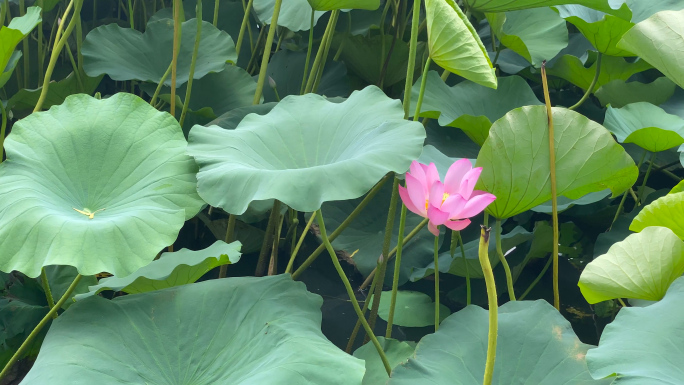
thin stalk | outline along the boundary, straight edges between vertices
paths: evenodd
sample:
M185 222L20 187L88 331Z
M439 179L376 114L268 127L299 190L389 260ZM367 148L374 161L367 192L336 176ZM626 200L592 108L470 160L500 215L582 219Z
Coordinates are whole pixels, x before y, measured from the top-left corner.
M80 12L73 14L77 18L76 25L76 39L75 37L76 45L76 58L79 74L84 74L83 67L83 58L82 51L83 35L82 20Z
M458 241L460 246L462 258L466 274L466 292L467 296L466 300L466 304L469 305L471 304L471 286L469 270L467 259L466 257L464 245L460 231L456 233L458 233Z
M382 186L386 183L390 176L385 176L370 190L366 196L341 224L336 228L330 236L330 240L333 241L362 211L379 191ZM295 281L302 274L305 269L313 263L323 250L325 247L322 243L304 262L292 275L292 277Z
M176 94L177 72L177 64L180 47L181 33L180 12L182 5L182 0L173 0L173 16L174 28L173 51L171 75L170 108L170 114L175 117L175 110L176 102L175 98Z
M164 83L170 74L171 72L173 63L170 63L166 71L158 83L158 85L151 99L149 104L153 106L154 106L160 92L164 84Z
M43 8L44 0L38 0L37 4L40 8L40 13L41 21L37 27L37 44L38 66L38 85L42 84L43 80L44 66L43 37L43 25L42 21L43 15ZM0 25L2 22L3 18L0 16Z
M335 25L339 14L339 10L333 10L331 14L318 50L313 63L307 82L304 93L312 92L313 88L325 51L325 47L328 41L331 41L334 30Z
M524 300L531 290L534 288L544 275L550 266L553 261L553 256L550 256L542 270L537 277L533 280L529 286L525 291L520 297L519 300Z
M608 230L609 231L618 218L622 210L626 200L627 196L628 193L632 191L631 188L626 191L623 194L622 198L618 207L615 215ZM640 170L641 166L643 163L648 152L649 151L644 151L644 152L637 166L637 169ZM639 202L638 199L639 198L635 198L635 203L637 206Z
M53 317L71 295L76 288L82 277L79 273L60 299L49 311L38 324L29 335L19 348L9 360L0 374L0 381L7 374L12 366L24 353L31 343L43 328Z
M558 258L559 228L558 219L557 196L556 171L555 144L554 134L553 115L548 88L548 84L546 75L545 62L542 63L541 71L543 86L548 122L549 150L550 168L550 177L552 197L553 243L553 283L554 305L559 311L560 307L559 290L558 265L559 265Z
M498 324L498 307L496 290L494 276L488 255L488 248L491 228L487 228L482 225L478 254L486 284L488 300L489 325L488 332L488 344L485 368L483 385L491 385L492 381L495 363L497 342Z
M220 0L215 0L213 17L212 24L215 27L217 27L218 20L219 8ZM200 20L199 17L198 20Z
M307 76L309 72L309 66L313 44L314 17L314 10L311 6L311 12L310 25L308 45L306 58L303 72L303 76L301 85L300 90L300 94L303 94L304 92L307 80Z
M411 89L413 85L413 76L415 69L415 65L417 46L420 16L420 10L421 0L414 0L412 16L411 33L409 48L409 54L407 66L407 73L404 91L404 99L403 104L405 119L408 119L409 115L409 110L411 95Z
M395 310L398 290L398 284L400 272L402 253L403 247L405 226L407 210L406 206L402 204L398 234L397 248L394 268L393 281L390 304L388 317L387 319L386 338L391 338L394 314Z
M622 307L628 307L624 301L623 302L622 298L617 298L618 302L620 303Z
M340 264L336 254L329 240L326 232L322 214L320 209L316 211L316 216L322 240L343 283L356 313L361 322L367 334L370 338L378 353L389 376L391 373L391 367L383 349L366 320L362 312L350 283Z
M580 107L588 98L592 94L597 83L599 78L601 69L602 54L600 51L597 56L596 69L595 75L589 87L585 93L579 101L574 105L567 109L574 110Z
M7 17L9 5L9 1L8 0L4 0L2 8L0 10L0 27L4 26L5 22L5 18Z
M202 0L197 0L196 11L197 28L196 33L196 37L194 43L193 51L186 90L185 98L184 99L181 115L179 123L182 128L189 106L194 74L196 65L202 30ZM220 0L215 0L217 4Z
M271 276L277 274L278 264L278 252L281 232L284 219L284 215L281 216L278 224L275 229L275 232L273 244L271 251L271 256L269 264L268 271L267 275Z
M351 33L352 24L351 19L351 12L347 12L348 26L346 34L333 58L333 61L338 61L343 51ZM384 39L383 42L384 44Z
M41 268L41 273L40 275L41 281L49 308L52 309L55 305L54 299L51 290L48 279L46 274L45 267ZM57 319L57 313L53 313L53 319Z
M76 62L70 48L69 44L65 44L65 50L67 53L75 76L79 85L79 89L81 93L85 92L85 90L80 71L79 70Z
M135 29L134 22L134 9L133 2L132 0L128 0L128 11L130 27L131 29Z
M381 16L379 25L380 25L381 47L381 53L380 58L385 57L385 41L384 37L385 33L385 22L387 13L391 4L393 3L392 0L387 0ZM385 63L381 63L381 65L380 69L382 73L382 71L384 64Z
M510 301L516 301L514 290L512 277L510 268L508 263L502 251L501 238L502 227L501 226L501 219L497 218L496 221L495 237L496 249L499 259L504 268L506 276L507 286Z
M253 4L253 0L249 0L244 10L244 14L237 41L236 46L237 57L235 61L235 65L237 65L238 60L241 50L242 43L244 39L244 35L246 27L249 21L250 12ZM216 14L214 17L217 18ZM220 0L216 0L217 2Z
M637 203L637 205L644 201L645 193L645 189L647 181L651 173L652 168L657 156L657 153L653 152L651 156L648 167L641 186L638 191L638 196L639 200Z
M262 58L261 66L258 79L256 91L253 100L253 104L255 105L260 103L263 90L264 83L266 79L267 68L271 52L272 45L277 27L277 23L280 10L283 0L276 0L275 3L272 19L269 29Z
M24 84L22 88L30 88L29 82L30 68L29 53L30 55L29 46L29 39L23 39L22 44L22 49L23 53L22 57L23 63L23 84ZM20 16L25 16L25 0L19 0L19 12Z
M0 163L2 163L4 158L4 142L6 134L7 122L7 112L4 104L1 99L0 102L1 123L0 128Z
M420 112L421 111L423 99L426 87L428 73L430 64L431 64L431 59L429 55L426 61L422 76L419 94L413 118L414 121L418 121Z
M257 264L255 271L255 277L263 276L264 271L266 268L266 264L268 253L272 247L276 224L279 222L280 210L280 200L275 199L270 216L268 221Z
M309 228L310 228L316 216L312 213L311 217L307 223L292 253L285 272L287 273L291 273L293 268L294 263L297 254L304 240Z
M439 263L438 259L439 245L439 235L436 235L434 242L434 271L435 293L435 315L434 322L435 332L437 332L439 328L440 315L439 314L440 301L439 282Z
M361 321L358 317L355 325L349 338L348 343L344 351L349 354L352 354L352 350L358 334L360 330L361 326ZM371 302L367 297L362 308L362 313L365 317L366 312ZM374 292L377 281L374 279L369 290L369 294Z
M267 29L268 28L264 27L260 29L260 32L257 38L256 44L252 50L250 60L246 68L249 73L252 74L252 67L256 67L256 62L258 54L264 35L264 33Z
M226 243L230 243L234 241L234 232L236 221L236 215L230 214L228 218L227 225L226 235L224 240ZM227 269L228 265L221 265L218 278L225 278L227 274Z
M330 48L331 47L337 22L339 18L339 12L331 14L331 18L334 18L334 22L332 28L332 32L328 36L327 42L326 42L321 62L319 66L313 86L311 92L315 93L316 92L324 71L328 56ZM343 46L344 42L342 42L340 48Z

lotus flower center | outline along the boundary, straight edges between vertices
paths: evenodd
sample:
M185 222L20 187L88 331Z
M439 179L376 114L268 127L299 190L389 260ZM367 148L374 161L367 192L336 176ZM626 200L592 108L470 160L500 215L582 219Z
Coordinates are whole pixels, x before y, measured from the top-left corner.
M444 193L443 196L442 201L442 205L450 195L448 193Z

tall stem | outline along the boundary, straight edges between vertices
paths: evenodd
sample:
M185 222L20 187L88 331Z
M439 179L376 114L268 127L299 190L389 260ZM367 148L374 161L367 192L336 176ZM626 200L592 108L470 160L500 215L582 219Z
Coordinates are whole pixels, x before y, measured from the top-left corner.
M357 319L356 323L348 340L347 346L346 346L345 350L348 354L352 354L352 349L359 331L361 327L361 319ZM369 297L364 301L364 305L362 309L362 314L365 316L367 310L371 302ZM373 280L373 281L369 290L369 294L374 292L375 286L377 284L377 280Z
M621 200L617 209L617 210L610 227L608 231L613 227L611 226L615 223L619 216L624 206L627 196L627 195L631 190L632 189L628 189L628 190L624 192ZM649 151L644 151L644 152L637 166L637 169L640 170L641 166L643 163L648 152ZM635 203L638 205L639 201L638 199L635 199Z
M431 64L431 59L429 55L426 61L422 76L419 94L413 118L414 121L418 121L420 112L421 111L423 99L426 87L428 73L430 64Z
M506 277L507 285L508 292L510 301L515 301L516 299L513 285L513 281L510 268L508 263L504 255L502 250L501 239L501 234L502 230L501 225L501 219L497 218L496 221L495 237L496 249L499 259L504 268Z
M24 75L23 82L23 88L30 88L29 82L30 68L29 53L30 55L29 46L29 39L25 38L22 42L22 47L23 55L22 55ZM21 17L25 15L25 0L19 0L19 13Z
M654 152L651 156L648 167L641 186L638 191L638 196L639 200L637 203L637 205L644 201L646 184L651 172L653 165L655 162L657 155L658 154Z
M435 293L435 316L434 321L435 333L439 328L440 316L439 312L440 304L439 279L439 274L440 274L438 261L439 243L439 235L436 235L434 242L434 271Z
M405 119L408 119L409 115L409 110L411 95L411 89L413 85L413 75L415 70L415 66L418 36L420 15L421 0L414 0L413 6L411 30L411 34L409 46L409 55L408 59L406 81L404 91L404 99L403 104Z
M244 10L244 14L237 41L236 45L237 57L239 58L240 53L246 27L249 21L249 17L251 9L253 4L253 0L249 0ZM236 59L235 63L237 64L238 60ZM220 0L216 0L217 2Z
M596 69L595 75L589 87L586 91L582 98L574 105L567 109L574 110L580 107L588 98L590 94L592 94L597 83L600 75L601 69L602 54L600 51L597 56Z
M0 374L0 380L7 374L12 366L24 353L31 343L43 328L53 317L71 295L76 288L82 277L79 273L61 298L43 318L33 330L15 353L9 360Z
M0 102L1 123L0 128L0 163L2 163L4 159L4 142L6 133L7 121L7 112L4 104L1 99Z
M550 168L550 176L552 199L553 241L553 282L554 304L555 308L560 310L559 288L558 265L559 265L558 256L559 230L557 200L556 169L555 147L553 115L550 99L546 74L545 63L543 61L541 71L548 122L549 152Z
M553 260L552 256L550 256L547 261L547 262L540 273L538 275L531 283L528 287L519 298L521 301L524 300L529 293L536 285L541 279L544 275L550 266Z
M471 286L469 268L468 262L466 257L464 245L460 231L452 232L452 258L454 258L454 253L453 249L455 248L454 242L457 241L460 247L462 260L464 265L465 272L466 286L466 305L470 305L472 297L471 292ZM454 240L453 236L454 232L458 239Z
M340 10L333 10L331 14L323 36L318 50L316 55L306 84L304 93L312 92L317 75L320 67L323 60L323 56L326 52L325 48L329 40L331 41L334 30Z
M161 78L150 101L150 105L154 106L155 103L166 80L170 74L172 69L173 63L170 63L165 72Z
M236 221L236 215L230 214L228 218L227 225L226 235L224 240L226 243L230 243L234 241L234 232ZM219 278L225 278L227 274L227 265L221 265L219 272Z
M255 105L260 103L264 84L266 78L267 68L271 52L272 45L277 27L277 23L280 10L283 0L275 0L275 4L273 14L266 41L259 74L256 91L254 96L253 103Z
M279 223L280 209L280 200L275 199L266 229L255 272L255 276L263 276L264 271L266 268L267 257L271 247L272 247L276 224Z
M498 325L498 309L497 296L494 277L488 255L489 239L491 229L482 225L478 254L486 284L488 300L489 325L488 330L488 344L483 385L491 385L492 381L496 356Z
M190 67L188 80L185 97L183 102L183 106L179 123L182 128L189 107L193 82L193 80L196 64L201 37L202 27L202 0L197 0L196 11L196 15L197 27ZM219 0L215 0L218 5Z
M398 236L396 256L394 268L392 290L389 310L389 314L387 319L386 338L391 338L394 314L395 310L398 290L398 285L403 247L405 226L407 210L406 206L402 204L402 207L400 215L400 220L398 232Z
M300 90L300 94L304 93L307 80L307 76L309 72L309 66L313 45L314 19L314 10L311 6L311 14L310 23L309 38L308 43L307 54L303 71L303 76L301 85Z
M173 0L173 16L174 28L173 51L171 77L170 114L175 117L175 106L176 102L175 98L176 94L177 70L178 54L179 54L181 34L180 12L182 5L182 0Z
M331 14L331 17L333 20L332 32L328 35L320 65L319 65L313 85L310 91L314 93L316 92L324 71L328 56L329 51L332 44L333 39L335 30L339 16L339 12ZM343 42L340 47L345 43Z
M322 214L320 209L316 211L316 216L323 242L342 281L356 313L364 328L374 345L389 376L391 373L391 367L385 354L383 349L366 320L362 312L350 283L340 264L336 254L329 240L326 232Z
M312 212L312 214L303 231L292 253L286 269L286 273L291 273L293 268L294 263L297 254L305 238L305 237L315 218L315 216Z
M215 27L217 27L218 20L219 8L220 0L215 0L213 17L212 24Z
M52 293L47 276L46 272L44 267L40 269L42 270L40 275L41 281L44 291L49 308L52 309L55 305L54 299ZM57 315L56 312L53 316L53 318L57 319Z

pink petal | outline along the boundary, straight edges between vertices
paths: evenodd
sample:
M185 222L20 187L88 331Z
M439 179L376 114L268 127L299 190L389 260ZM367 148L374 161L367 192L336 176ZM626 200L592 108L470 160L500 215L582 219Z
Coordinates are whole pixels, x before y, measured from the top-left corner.
M458 194L454 194L456 195L451 195L443 202L441 206L441 210L449 213L451 218L455 218L461 212L465 206L467 202L467 200Z
M448 170L445 177L444 183L446 187L446 192L450 194L454 194L458 193L460 188L461 182L466 173L472 169L472 165L470 160L464 158L457 161L452 164Z
M427 212L427 217L429 218L430 222L436 225L441 225L445 223L449 218L449 213L441 210L437 207L430 205Z
M428 228L431 233L435 236L439 236L439 234L440 232L438 227L436 226L431 222L428 223Z
M474 168L466 173L463 178L460 185L459 194L463 196L465 199L469 199L473 191L479 177L482 171L482 167Z
M463 220L457 220L453 221L451 220L446 222L445 225L449 228L454 231L458 231L462 230L468 226L471 222L468 218Z
M458 214L458 218L469 218L474 216L478 214L484 210L487 206L493 202L497 198L493 194L485 193L484 194L478 195L468 200L468 201L462 211Z
M407 190L406 188L402 186L398 186L398 191L402 201L409 211L422 216L422 212L417 208L415 206L411 200Z
M427 188L428 186L425 171L423 168L421 164L414 160L411 164L410 169L410 174L420 181L426 188L426 196L427 194Z
M425 204L428 197L425 191L426 191L425 186L421 184L419 180L414 177L410 174L407 174L405 179L407 192L410 199L414 206L418 210L416 213L424 217L427 217L427 211L425 207Z
M441 207L442 202L444 194L444 185L438 181L430 187L429 199L430 205L438 208Z
M435 183L440 181L440 177L437 169L434 163L430 163L426 168L425 166L426 175L426 179L428 187L429 188Z

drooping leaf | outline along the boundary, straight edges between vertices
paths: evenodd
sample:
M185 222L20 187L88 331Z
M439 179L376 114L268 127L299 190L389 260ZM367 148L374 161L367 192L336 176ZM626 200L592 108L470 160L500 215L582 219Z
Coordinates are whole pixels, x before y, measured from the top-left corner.
M495 35L503 45L527 59L534 67L539 67L542 61L550 59L557 55L560 51L568 45L568 32L565 21L555 12L549 8L535 8L525 10L487 14L487 18Z
M452 0L426 0L425 3L428 37L429 54L433 61L441 67L453 73L484 86L497 89L497 79L486 50L473 26L457 4Z
M362 385L374 385L386 383L389 377L375 346L370 341L353 352L354 357L365 360L366 372L363 379ZM402 362L408 359L415 349L415 343L411 342L399 341L395 339L378 336L377 338L388 360L391 367L394 368Z
M338 9L346 9L344 10L352 9L375 10L379 8L380 4L380 0L308 0L308 1L312 8L318 11L328 11Z
M478 157L476 165L484 168L476 188L493 193L497 198L486 210L497 218L507 218L530 209L551 199L549 147L548 142L548 126L546 110L544 106L529 106L513 110L494 123ZM553 107L557 186L557 194L572 199L577 199L589 193L610 189L615 196L632 186L638 177L638 171L632 159L602 126L573 111Z
M82 48L85 72L90 76L105 74L117 81L136 80L158 83L171 64L173 45L173 21L168 18L148 23L144 33L128 28L122 28L115 24L104 25L93 30L87 35ZM199 79L209 73L222 71L226 62L234 62L237 57L233 41L227 33L219 30L210 23L203 21L200 45L193 79ZM182 34L177 68L177 88L188 80L196 32L197 18L182 22ZM171 76L167 76L164 85L171 86Z
M96 77L85 76L81 78L84 87L83 91L76 75L72 72L65 78L50 84L46 97L41 108L46 109L52 106L62 104L68 96L79 93L91 94L95 92L104 75L100 75ZM18 111L32 111L37 103L42 91L42 86L36 89L21 89L8 100L8 108Z
M658 302L645 307L632 307L622 308L612 323L608 324L602 333L598 348L590 350L587 355L587 363L593 378L602 378L616 375L614 385L662 385L677 384L684 376L684 367L680 364L684 359L684 353L681 348L684 343L684 336L681 332L684 309L681 304L684 300L684 278L679 278L673 282L664 298Z
M569 323L547 301L511 301L499 308L497 353L492 384L533 384L546 385L569 384L600 384L609 382L594 381L589 374L584 356L591 346L580 342ZM413 356L405 363L393 370L388 385L438 384L471 385L482 384L484 374L488 336L488 312L480 307L471 305L444 320L438 331L423 338L419 343Z
M564 4L581 4L599 10L613 14L628 17L631 13L626 5L623 5L624 0L532 0L465 0L469 10L470 9L482 12L504 12L532 8L554 6Z
M667 150L684 144L684 120L677 116L666 113L663 109L647 102L638 102L619 108L608 107L603 125L615 135L618 141L622 143L633 143L651 152L658 152Z
M41 21L41 9L35 6L28 8L23 16L13 18L7 26L0 26L0 69L5 70L13 54L14 50L18 43L22 41Z
M684 194L683 192L666 195L656 200L642 209L632 222L630 226L631 231L639 232L650 226L659 226L666 227L673 231L680 239L684 239L684 222L680 219L684 217Z
M320 331L322 299L318 296L307 292L303 284L292 280L288 275L257 278L237 278L213 280L109 300L96 296L78 302L56 320L50 330L35 364L22 383L27 385L48 383L77 385L86 384L118 385L138 383L213 384L267 383L277 385L309 385L320 384L343 385L361 383L364 371L364 362L344 353L327 340Z
M130 275L123 277L114 276L102 279L95 285L90 286L88 293L75 297L78 301L105 290L122 291L131 294L148 292L193 283L215 267L238 262L240 258L240 241L229 244L219 240L210 246L202 250L196 251L182 249L176 252L166 252L161 254L160 258L153 261Z
M3 70L0 73L0 88L4 86L10 78L19 60L22 56L22 52L16 49L11 55Z
M595 92L595 96L599 99L601 105L605 106L609 104L613 107L620 108L628 104L639 102L648 102L657 105L664 103L674 94L676 86L673 82L666 77L660 77L651 83L629 82L617 79L609 82L605 84Z
M201 167L198 176L198 193L209 203L234 214L243 214L250 202L269 199L278 199L297 211L314 212L326 201L353 199L365 194L384 175L391 171L404 173L412 160L419 156L426 135L420 123L403 121L403 110L399 101L390 99L377 87L371 86L355 92L343 103L332 103L315 94L286 97L266 115L247 115L234 130L226 130L216 126L194 126L190 132L188 151Z
M426 294L421 292L404 290L397 291L397 295L393 323L398 326L409 327L424 327L434 325L435 321L435 302ZM384 320L388 320L391 297L391 291L384 292L380 298L380 306L378 312L378 316ZM440 303L440 322L446 318L451 313L450 309ZM367 300L372 301L372 294Z
M65 103L44 112L35 113L15 123L12 131L5 141L7 160L0 165L0 271L18 270L31 277L36 277L44 265L72 265L83 275L93 275L104 271L123 276L131 273L150 262L162 248L174 242L183 223L197 213L204 203L196 194L196 165L186 153L186 142L178 124L169 114L157 111L143 100L131 94L119 93L101 101L83 94L66 97Z
M278 26L284 27L292 31L309 31L311 24L311 14L312 10L311 6L307 0L290 0L282 2L277 22ZM253 8L258 18L262 23L271 24L275 4L275 0L253 0ZM314 11L314 26L325 12L320 11Z
M548 74L562 78L586 91L591 84L595 75L597 63L596 56L596 52L591 51L589 55L589 62L593 64L586 68L584 62L578 57L571 55L564 55L557 60L552 67L548 68ZM634 62L628 62L623 58L604 55L601 62L601 69L598 80L593 90L597 90L602 86L614 80L620 80L627 81L632 75L652 68L650 64L643 60L638 60Z
M622 37L634 24L623 18L592 9L582 5L573 4L571 5L561 5L554 7L559 11L560 16L575 26L591 43L599 52L612 56L634 56L631 52L616 47L616 45Z
M527 105L537 105L541 104L525 80L517 76L506 77L499 79L496 91L466 80L452 87L447 86L436 72L429 71L420 116L439 120L439 125L460 128L476 143L482 145L487 137L492 123L502 117L509 111L515 108ZM413 85L410 111L414 112L420 89L421 78Z
M590 304L617 298L641 299L655 301L662 299L671 283L684 273L684 243L668 228L653 226L645 229L639 233L628 236L624 241L614 244L608 252L588 264L583 271L578 284L584 296Z

